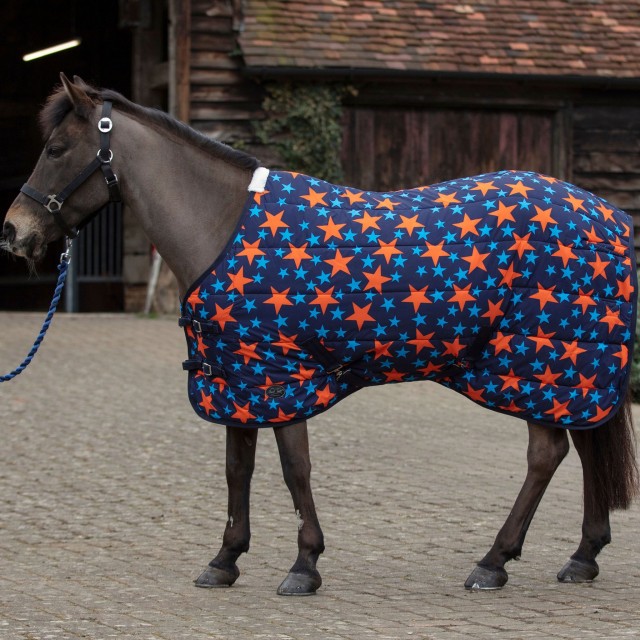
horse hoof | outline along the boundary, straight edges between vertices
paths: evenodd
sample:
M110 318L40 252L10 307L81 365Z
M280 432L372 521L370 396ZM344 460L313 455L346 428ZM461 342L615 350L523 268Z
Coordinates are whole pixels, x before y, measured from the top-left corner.
M599 567L596 561L582 561L570 559L558 573L557 578L560 582L569 583L579 583L590 582L596 578L599 573Z
M467 579L464 585L467 590L495 590L500 589L508 582L508 573L502 568L492 569L478 565L472 572Z
M285 579L278 588L277 594L284 596L302 596L313 595L322 584L322 580L318 571L311 573L289 573Z
M234 566L235 571L228 571L215 567L208 566L194 582L196 587L205 588L215 588L230 587L237 579L239 575L239 570Z

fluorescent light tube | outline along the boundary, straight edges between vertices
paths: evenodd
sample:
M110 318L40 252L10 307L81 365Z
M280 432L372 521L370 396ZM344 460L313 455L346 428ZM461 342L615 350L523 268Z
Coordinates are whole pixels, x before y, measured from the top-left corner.
M77 46L81 44L81 39L74 39L69 41L62 43L43 49L26 54L22 58L25 62L29 61L66 50Z

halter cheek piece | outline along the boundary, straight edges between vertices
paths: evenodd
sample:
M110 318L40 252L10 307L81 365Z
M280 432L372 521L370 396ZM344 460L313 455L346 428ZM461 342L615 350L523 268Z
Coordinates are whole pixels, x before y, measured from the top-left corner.
M98 169L102 170L109 192L109 201L119 203L122 199L117 177L110 164L113 157L113 153L110 148L110 133L113 127L113 123L110 117L113 102L104 100L101 118L98 123L98 128L100 132L100 147L94 160L85 167L69 184L57 194L49 195L44 195L26 183L20 188L21 192L43 205L48 212L52 214L56 223L68 238L72 239L78 236L79 229L84 226L97 214L99 209L82 222L79 228L69 226L61 216L61 209L66 199L82 185Z

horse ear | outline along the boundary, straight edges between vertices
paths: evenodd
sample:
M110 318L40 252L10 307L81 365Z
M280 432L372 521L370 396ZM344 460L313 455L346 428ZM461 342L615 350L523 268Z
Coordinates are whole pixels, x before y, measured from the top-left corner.
M82 118L89 119L94 107L93 102L82 86L72 83L62 71L60 76L65 93L71 102L75 113Z

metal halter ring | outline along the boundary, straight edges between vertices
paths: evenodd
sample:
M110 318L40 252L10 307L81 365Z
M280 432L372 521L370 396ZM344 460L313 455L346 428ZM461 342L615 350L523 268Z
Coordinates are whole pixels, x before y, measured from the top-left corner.
M46 203L44 203L45 208L51 213L56 213L60 211L63 204L63 202L59 201L56 195L48 195Z
M101 150L100 148L96 154L98 158L103 164L107 164L111 162L113 158L113 151L110 149L108 149L109 155L108 159L104 159L101 155L102 148Z
M103 133L107 133L111 131L113 127L113 121L108 117L102 117L98 123L98 127L99 131Z

